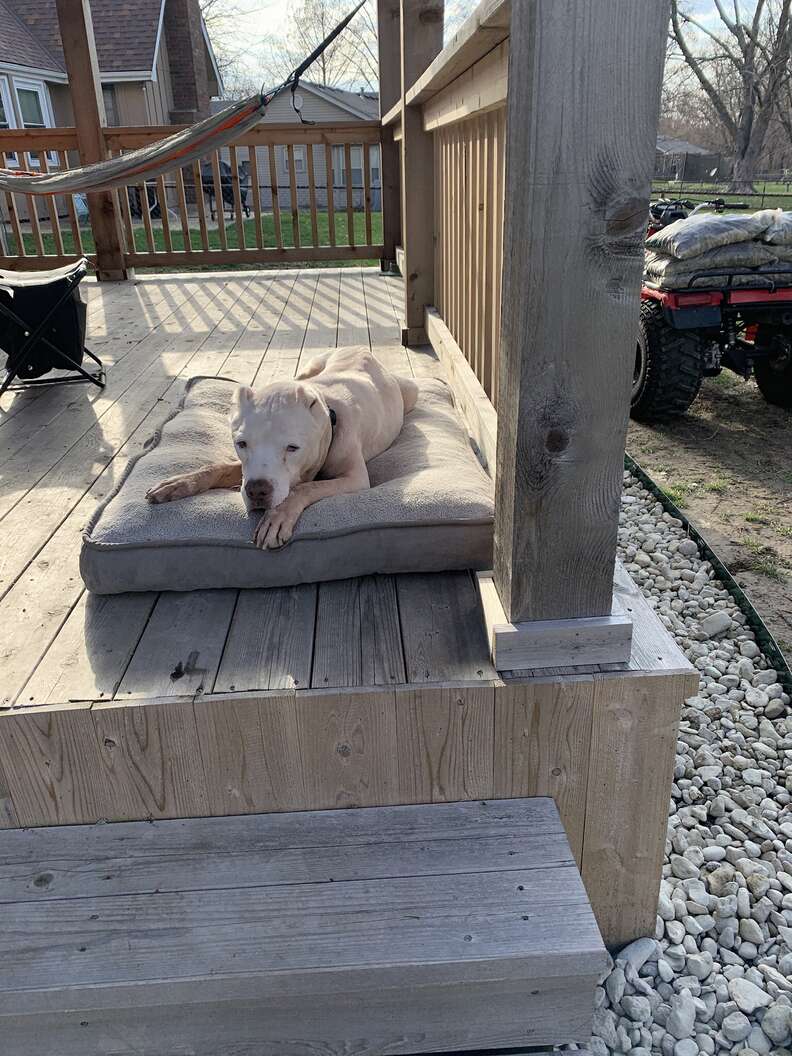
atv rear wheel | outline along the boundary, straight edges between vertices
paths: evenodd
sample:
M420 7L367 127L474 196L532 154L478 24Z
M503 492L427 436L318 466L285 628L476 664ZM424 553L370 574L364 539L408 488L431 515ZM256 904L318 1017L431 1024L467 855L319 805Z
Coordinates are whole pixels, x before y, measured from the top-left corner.
M702 382L704 341L693 331L676 330L667 323L659 305L644 302L641 307L631 401L631 416L637 420L650 421L664 421L684 414L697 396Z
M754 375L758 388L767 402L787 409L792 409L792 346L790 342L792 335L768 334L760 326L757 336L757 345L771 344L771 352L767 357L756 360L754 364Z

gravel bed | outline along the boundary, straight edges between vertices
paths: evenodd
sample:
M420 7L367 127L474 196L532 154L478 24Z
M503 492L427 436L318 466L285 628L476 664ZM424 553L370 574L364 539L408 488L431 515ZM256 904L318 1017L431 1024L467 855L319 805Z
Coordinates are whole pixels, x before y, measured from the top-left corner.
M792 1045L792 717L789 698L756 643L744 617L678 521L629 473L625 473L619 540L622 561L700 675L699 693L685 702L681 717L655 938L640 939L619 953L612 971L597 989L592 1056L626 1052L638 1056L689 1056L740 1053L750 1056L790 1056Z

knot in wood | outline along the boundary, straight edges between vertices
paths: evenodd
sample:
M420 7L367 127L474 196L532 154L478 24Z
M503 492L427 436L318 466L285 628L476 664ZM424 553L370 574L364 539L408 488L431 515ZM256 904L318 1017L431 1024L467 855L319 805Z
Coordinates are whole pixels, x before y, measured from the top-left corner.
M618 239L643 231L647 219L648 207L646 199L635 195L632 195L622 200L606 205L606 232L609 237Z
M351 748L349 744L341 743L336 746L336 752L344 758L350 757L351 753Z
M428 7L421 11L418 17L418 21L423 24L435 24L444 20L444 7L439 5Z
M545 445L548 452L555 454L563 452L569 445L569 437L566 431L560 427L552 427L547 432L545 438Z

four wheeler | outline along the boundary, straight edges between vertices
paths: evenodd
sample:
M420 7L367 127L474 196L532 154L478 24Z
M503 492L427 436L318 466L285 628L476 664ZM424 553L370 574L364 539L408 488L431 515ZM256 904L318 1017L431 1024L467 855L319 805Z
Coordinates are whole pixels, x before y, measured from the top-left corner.
M708 278L708 289L669 290L645 278L642 286L640 319L632 388L631 416L637 420L662 421L684 414L696 397L704 377L716 376L726 367L746 379L752 375L767 402L792 410L792 264L773 264L772 274L762 275L744 267L697 272L697 278ZM650 225L667 226L690 202L652 203ZM751 274L751 286L744 285L737 277ZM729 210L746 206L728 205ZM705 203L709 208L723 204Z

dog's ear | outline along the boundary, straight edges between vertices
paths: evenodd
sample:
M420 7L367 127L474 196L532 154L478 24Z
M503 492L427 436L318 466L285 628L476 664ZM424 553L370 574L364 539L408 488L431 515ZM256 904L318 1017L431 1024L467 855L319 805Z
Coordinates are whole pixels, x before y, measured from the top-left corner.
M242 409L248 405L253 401L254 395L253 389L249 386L238 386L235 391L232 400L232 411L238 409Z
M295 390L296 402L301 403L318 416L321 415L324 405L318 393L312 386L302 383L298 383Z

